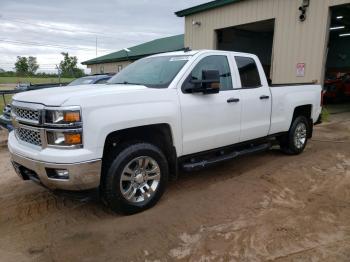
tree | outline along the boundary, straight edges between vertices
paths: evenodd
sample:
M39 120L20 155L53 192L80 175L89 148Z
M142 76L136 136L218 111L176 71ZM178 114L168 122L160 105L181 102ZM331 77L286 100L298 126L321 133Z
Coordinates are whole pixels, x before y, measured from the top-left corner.
M0 73L4 73L6 71L4 69L0 68Z
M38 69L39 67L38 63L37 62L37 58L35 57L29 56L28 59L28 71L30 75L34 75Z
M15 64L15 66L16 74L22 76L28 74L29 67L28 64L28 59L25 57L17 56L17 60Z
M61 73L63 77L80 77L84 75L83 70L78 68L77 66L78 60L76 56L69 56L68 51L67 53L63 52L61 54L63 55L63 59L60 63L60 67Z

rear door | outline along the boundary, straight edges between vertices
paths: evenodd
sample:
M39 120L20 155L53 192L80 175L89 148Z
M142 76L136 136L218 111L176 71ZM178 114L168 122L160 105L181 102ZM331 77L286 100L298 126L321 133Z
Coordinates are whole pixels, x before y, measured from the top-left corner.
M236 78L232 77L231 70L234 63L230 63L228 57L220 52L216 54L207 54L199 57L189 69L188 73L184 76L185 80L178 86L181 108L183 138L183 155L191 154L232 144L239 142L241 109L240 98L240 91L233 88L237 86ZM201 80L203 70L218 70L220 74L220 92L216 94L190 93L185 92L186 85L191 85L190 79Z
M241 119L241 127L240 142L246 141L267 136L270 128L271 107L272 99L269 87L265 77L263 80L259 75L264 73L262 68L256 57L235 56L235 60L237 65L241 84L241 100L242 104Z

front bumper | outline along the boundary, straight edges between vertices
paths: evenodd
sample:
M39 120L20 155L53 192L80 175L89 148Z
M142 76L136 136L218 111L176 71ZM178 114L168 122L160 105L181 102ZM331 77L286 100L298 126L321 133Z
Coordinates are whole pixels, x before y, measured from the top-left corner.
M3 115L0 115L0 126L4 127L6 129L12 130L12 123L11 119L7 118Z
M44 186L52 190L58 189L63 190L71 190L76 191L96 188L99 186L100 182L102 160L98 160L68 164L60 164L37 161L11 152L11 160L16 172L22 179L26 180L30 179L40 183ZM48 169L63 169L69 171L69 179L53 179L48 176Z

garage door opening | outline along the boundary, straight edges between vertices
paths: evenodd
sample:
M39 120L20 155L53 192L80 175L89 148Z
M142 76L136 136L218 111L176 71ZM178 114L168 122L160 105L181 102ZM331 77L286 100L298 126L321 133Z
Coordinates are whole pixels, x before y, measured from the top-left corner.
M261 61L264 68L265 73L268 79L272 79L272 55L275 23L274 19L270 20L266 20L254 23L241 25L217 30L216 32L217 36L217 49L220 50L241 52L252 53L258 56Z
M332 7L331 10L331 20L329 36L327 60L326 64L325 85L324 83L325 95L325 102L335 104L342 104L347 103L348 110L350 110L349 101L350 103L350 4Z

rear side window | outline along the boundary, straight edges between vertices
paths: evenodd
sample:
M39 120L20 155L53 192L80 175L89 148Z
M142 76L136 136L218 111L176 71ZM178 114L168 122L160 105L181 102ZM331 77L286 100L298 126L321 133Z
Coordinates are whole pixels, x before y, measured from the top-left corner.
M239 72L242 86L242 88L254 88L259 87L261 86L261 82L260 77L257 66L254 59L247 57L235 57Z

